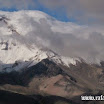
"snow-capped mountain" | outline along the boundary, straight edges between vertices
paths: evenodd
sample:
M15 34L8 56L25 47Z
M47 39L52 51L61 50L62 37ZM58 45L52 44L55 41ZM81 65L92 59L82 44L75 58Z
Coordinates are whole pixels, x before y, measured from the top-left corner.
M1 72L4 71L10 72L14 70L19 70L24 68L29 67L36 64L42 60L47 58L52 61L58 64L61 64L67 66L68 68L70 64L76 64L76 60L79 60L76 58L64 57L57 54L51 50L46 48L43 46L38 45L38 41L41 42L42 42L42 38L41 40L37 35L38 34L40 34L38 30L38 33L36 32L42 24L41 20L42 22L47 21L47 25L48 23L50 25L52 30L55 31L55 26L54 28L53 24L57 24L58 21L51 17L46 14L39 11L27 11L11 12L2 12L1 10L0 15L0 65L1 63L0 70ZM44 43L43 41L42 45Z
M79 26L69 22L70 23L61 22L53 18L42 12L38 11L26 11L10 12L6 12L0 11L0 93L3 89L3 94L2 92L0 96L6 101L5 98L6 96L6 100L10 91L10 93L12 92L16 94L26 95L35 99L34 95L42 95L42 96L46 97L47 95L52 96L52 102L53 100L53 96L56 96L65 98L69 99L74 102L81 104L85 103L79 100L82 95L87 95L85 94L92 95L104 95L104 61L100 62L100 65L96 64L87 63L83 58L84 57L79 58L75 57L66 57L60 53L59 53L57 49L58 48L64 52L69 50L74 53L78 53L78 57L83 56L82 53L85 53L84 56L89 51L90 53L90 46L91 43L86 39L82 40L78 39L80 33L82 34ZM75 38L72 34L74 30L79 33ZM64 48L64 42L63 45L61 39L64 39L65 45L67 47L72 47L70 48ZM95 51L91 51L91 57L93 56L92 54L96 55ZM44 102L44 100L39 96L38 97L42 100L40 101ZM14 99L16 101L13 97L15 95L13 94L11 101ZM61 44L55 47L51 47L58 44ZM8 91L8 94L5 95L5 91ZM74 46L75 41L78 46ZM74 47L75 49L79 51L73 51ZM78 45L81 45L80 49ZM84 52L82 48L84 48ZM71 103L73 102L67 101ZM81 44L80 43L79 41L81 41ZM90 44L87 44L89 42ZM93 40L90 41L92 42ZM84 47L83 45L84 42ZM4 95L5 97L2 96ZM47 97L46 100L47 102Z
M1 99L0 100L0 104L3 100L12 102L16 103L21 102L21 95L23 96L23 102L22 104L29 101L35 103L33 100L37 100L42 104L47 102L52 97L50 103L54 101L54 104L56 99L57 101L57 97L62 97L58 102L59 104L61 100L64 104L63 100L67 98L65 104L92 104L92 102L84 102L79 99L83 95L104 95L104 61L100 61L103 57L103 43L102 37L98 38L97 44L94 44L97 36L94 36L95 38L88 36L89 34L85 31L85 35L83 31L86 30L85 26L80 26L70 22L67 23L59 21L42 12L38 11L26 11L10 12L6 12L0 11L0 95ZM74 57L66 57L58 51L59 47L64 53L66 52L72 56L72 53L79 53ZM84 59L89 59L93 57L95 59L91 62L96 62L100 64L94 63L94 65ZM73 31L78 34L74 37ZM28 101L28 97L33 98ZM86 54L90 57L85 58ZM94 104L99 104L97 103L99 102L94 102ZM45 97L46 101L42 98ZM92 33L92 30L88 32ZM53 99L54 95L56 97ZM101 53L100 55L96 54ZM16 98L20 98L20 100L18 99ZM100 104L104 104L103 103L99 103ZM66 46L66 48L63 47ZM101 40L101 45L100 43Z

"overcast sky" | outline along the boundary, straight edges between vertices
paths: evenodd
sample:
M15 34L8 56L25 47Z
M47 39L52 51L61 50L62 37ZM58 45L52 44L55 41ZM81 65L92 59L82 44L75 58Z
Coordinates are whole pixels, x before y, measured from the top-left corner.
M11 11L25 9L34 9L32 10L37 9L43 11L49 14L50 15L54 16L55 18L63 21L69 21L76 22L80 24L97 24L104 25L104 8L103 3L104 5L104 0L0 0L0 9L3 10Z

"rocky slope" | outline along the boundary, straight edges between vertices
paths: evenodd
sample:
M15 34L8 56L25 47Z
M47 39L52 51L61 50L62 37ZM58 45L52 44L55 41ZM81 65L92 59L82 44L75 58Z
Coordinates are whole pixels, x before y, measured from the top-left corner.
M71 100L75 102L81 104L79 103L83 104L84 103L80 100L80 96L83 95L91 95L104 94L104 79L103 81L104 75L103 70L104 70L101 66L97 67L94 65L90 65L84 62L81 63L79 62L78 61L76 65L70 65L70 68L66 67L67 66L58 65L48 59L45 59L43 60L37 64L19 72L16 71L8 73L4 73L0 74L0 89L3 90L10 91L25 95L32 95L36 94L44 96L48 96L51 95L63 97ZM93 101L92 104L94 104Z

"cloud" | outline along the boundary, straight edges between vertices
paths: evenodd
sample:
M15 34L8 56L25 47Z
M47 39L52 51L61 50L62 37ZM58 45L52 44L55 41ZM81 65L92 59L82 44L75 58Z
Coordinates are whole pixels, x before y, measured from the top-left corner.
M95 23L99 23L99 24L103 23L104 25L104 8L103 3L104 5L104 0L39 0L41 4L42 4L46 7L52 10L56 10L55 9L59 11L57 12L62 12L59 10L63 8L66 12L68 17L70 18L72 17L79 21L83 23L84 22Z
M99 14L103 14L104 12L104 8L103 3L104 5L104 0L80 0L80 2L84 8L85 8L87 12L92 13L94 13L97 14L95 13Z
M10 17L10 23L21 35L17 35L13 34L12 36L8 34L9 33L5 31L4 32L5 28L0 30L1 34L1 40L3 36L4 38L4 40L9 38L5 38L6 34L8 35L6 36L14 39L12 40L17 40L23 44L30 48L35 44L39 46L39 47L43 47L43 46L53 50L53 51L64 56L71 57L80 57L86 60L88 61L86 62L91 62L95 63L95 62L99 63L101 61L99 60L104 60L104 26L94 26L90 25L90 26L83 25L79 25L75 23L68 22L64 22L58 21L43 13L38 11L17 11L19 12L8 13L4 13L9 19ZM0 25L3 27L4 27L2 24Z
M18 10L19 9L28 9L28 8L36 6L34 0L0 0L0 8L5 8L9 9L14 8Z
M84 17L95 19L95 23L96 22L100 24L103 23L104 25L104 8L103 3L104 5L104 0L80 0L80 3L84 12L85 12L84 15Z
M30 48L35 44L41 47L47 47L52 50L57 51L55 52L64 56L71 57L80 57L88 61L89 62L95 62L99 63L100 60L104 60L104 26L94 26L78 25L74 23L66 22L62 22L55 20L51 19L46 15L45 14L46 18L43 17L45 16L41 16L39 20L37 22L37 13L32 11L21 11L24 13L20 16L16 16L19 18L15 18L18 24L16 25L17 30L21 27L22 31L22 32L17 31L20 32L19 33L24 35L25 36L19 35L21 36L15 35L11 36L14 38L15 38L23 44L24 44ZM11 16L15 15L16 17L15 13ZM42 15L44 15L43 12ZM39 13L41 14L40 11Z

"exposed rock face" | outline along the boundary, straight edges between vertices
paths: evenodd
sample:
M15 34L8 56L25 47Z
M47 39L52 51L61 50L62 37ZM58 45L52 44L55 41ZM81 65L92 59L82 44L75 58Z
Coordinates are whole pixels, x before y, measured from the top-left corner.
M44 77L47 77L56 76L63 73L62 69L56 64L48 59L45 59L43 60L37 64L26 69L21 69L21 72L16 72L16 71L8 73L7 72L3 73L0 73L0 76L2 80L0 80L0 84L4 84L9 83L7 84L22 85L28 85L29 83L32 79L32 78L37 77L42 77L40 76Z

